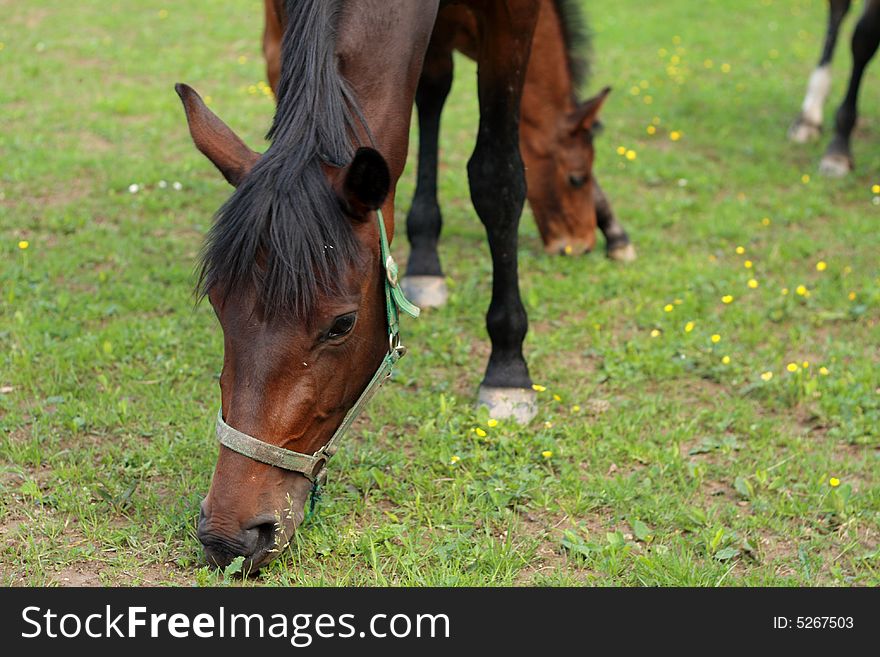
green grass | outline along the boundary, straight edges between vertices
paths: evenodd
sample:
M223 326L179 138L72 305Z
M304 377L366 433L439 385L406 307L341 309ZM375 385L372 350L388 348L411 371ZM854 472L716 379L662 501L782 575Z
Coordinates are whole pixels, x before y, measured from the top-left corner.
M448 306L402 326L410 353L336 459L319 514L299 532L289 551L248 584L409 585L880 585L880 443L879 206L872 203L880 158L880 83L870 69L862 93L863 122L855 139L856 172L843 182L821 179L815 171L824 143L799 147L784 140L823 36L824 1L748 1L732 17L728 2L622 0L591 4L596 58L590 91L611 83L596 168L641 257L624 267L596 255L571 260L544 255L529 215L520 228L521 285L532 325L525 347L534 380L543 386L540 415L529 427L490 426L472 407L488 351L483 315L488 304L490 267L483 231L468 201L465 167L476 122L473 65L460 59L443 131L442 193L446 224L441 252L453 291ZM1 2L0 247L0 451L0 584L218 584L235 581L205 567L194 531L199 502L209 485L217 450L212 434L223 339L209 306L192 307L193 268L201 239L229 188L191 144L172 83L188 81L256 149L271 118L273 103L255 86L262 79L260 2ZM849 22L836 61L832 105L841 97L847 73ZM413 156L396 195L402 217L413 189ZM633 162L617 154L619 145L638 152ZM393 248L403 262L407 246L399 239Z

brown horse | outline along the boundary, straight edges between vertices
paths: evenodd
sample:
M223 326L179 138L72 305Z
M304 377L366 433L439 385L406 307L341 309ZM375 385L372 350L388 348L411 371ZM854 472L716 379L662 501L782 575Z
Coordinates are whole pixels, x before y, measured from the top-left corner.
M394 238L394 189L406 161L411 108L441 1L380 0L289 0L281 9L287 25L282 42L278 102L266 153L253 153L186 85L177 85L195 144L237 189L219 210L204 251L200 287L213 306L224 333L224 362L221 377L221 409L217 424L221 448L210 490L202 505L198 533L210 562L223 567L239 555L245 557L244 569L251 571L270 561L289 540L302 517L304 504L335 448L336 440L401 352L391 305L399 306L396 269L388 256L385 235ZM480 118L477 142L468 169L472 200L487 232L493 264L492 298L486 320L492 348L480 394L496 417L534 411L534 393L522 349L528 323L518 290L517 227L525 197L525 182L518 140L519 103L538 8L538 0L468 0L482 33L477 57Z
M546 252L573 255L593 250L597 223L606 238L606 255L614 260L632 261L636 253L592 171L595 153L592 139L599 128L598 115L610 89L580 103L574 94L583 84L588 63L579 53L586 49L586 25L578 4L567 0L541 0L521 102L520 142L522 158L526 166L527 194ZM446 288L437 247L443 221L437 197L438 142L441 113L452 83L454 49L475 60L479 51L479 35L476 17L466 5L450 5L439 12L416 95L420 132L418 175L415 195L407 219L407 234L412 247L403 286L418 305L438 306L446 300ZM263 45L270 85L274 90L280 73L280 42L283 26L276 0L265 0L265 25Z

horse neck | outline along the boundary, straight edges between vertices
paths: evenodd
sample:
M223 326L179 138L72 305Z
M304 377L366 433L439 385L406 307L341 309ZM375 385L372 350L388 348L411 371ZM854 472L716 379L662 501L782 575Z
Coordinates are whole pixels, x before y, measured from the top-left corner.
M542 5L533 40L521 105L522 129L552 130L557 127L560 115L567 114L574 110L576 102L574 84L560 16L556 9L556 2L544 1Z

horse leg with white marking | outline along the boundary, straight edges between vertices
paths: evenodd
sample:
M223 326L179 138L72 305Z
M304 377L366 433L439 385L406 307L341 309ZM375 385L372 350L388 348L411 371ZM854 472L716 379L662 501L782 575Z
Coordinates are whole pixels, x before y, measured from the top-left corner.
M809 78L807 91L802 106L801 112L790 128L788 133L790 140L799 143L805 143L819 138L822 131L824 105L830 92L832 79L831 72L831 62L842 22L851 7L851 0L829 0L829 18L825 41L819 62Z

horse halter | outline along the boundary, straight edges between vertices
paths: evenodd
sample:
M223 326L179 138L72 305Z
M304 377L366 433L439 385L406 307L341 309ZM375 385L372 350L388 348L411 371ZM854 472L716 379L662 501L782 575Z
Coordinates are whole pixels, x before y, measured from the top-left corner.
M241 432L227 424L222 417L222 408L218 411L216 423L216 435L221 444L238 453L260 462L290 471L301 473L313 483L313 492L326 478L326 465L336 452L340 441L362 410L391 375L394 365L407 352L400 339L399 326L400 311L415 318L419 316L420 309L407 300L399 286L398 267L391 254L381 210L377 210L380 239L380 258L385 273L384 288L389 340L389 349L378 369L360 396L327 443L311 455L278 447Z

